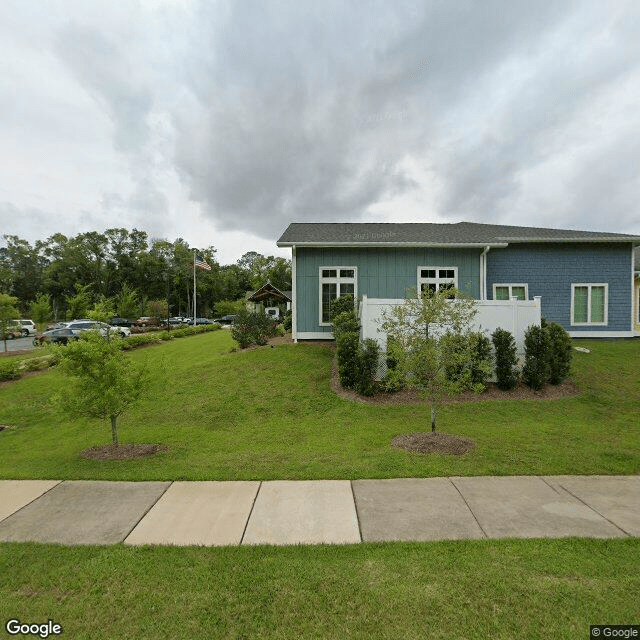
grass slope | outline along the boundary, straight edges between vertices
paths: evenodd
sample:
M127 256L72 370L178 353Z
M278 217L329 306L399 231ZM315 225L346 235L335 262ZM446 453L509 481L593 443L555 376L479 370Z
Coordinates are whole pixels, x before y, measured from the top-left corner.
M14 616L24 622L44 622L50 618L63 626L63 638L143 638L378 639L538 639L571 640L589 637L589 624L630 624L638 622L637 594L640 589L640 540L563 539L366 544L353 546L215 548L129 547L124 546L67 548L53 545L0 544L0 597L5 621Z
M229 332L219 331L131 352L130 357L148 361L154 377L145 400L122 416L119 432L121 442L166 444L168 451L151 458L132 461L102 461L80 458L81 450L111 441L107 422L67 419L51 406L48 398L66 382L55 369L0 386L0 425L9 425L0 435L0 478L108 479L113 480L287 479L423 477L461 475L594 474L634 474L640 472L640 340L579 342L592 350L589 354L574 352L574 378L582 391L579 397L548 401L487 401L447 406L439 414L440 431L473 439L477 448L463 456L413 454L390 447L393 436L429 429L429 409L424 406L366 406L337 397L329 388L332 353L324 346L302 344L233 352Z

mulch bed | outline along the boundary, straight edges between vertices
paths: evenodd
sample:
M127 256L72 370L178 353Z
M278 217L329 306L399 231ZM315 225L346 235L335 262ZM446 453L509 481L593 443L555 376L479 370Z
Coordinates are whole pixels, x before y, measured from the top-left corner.
M443 453L459 455L466 453L475 447L475 443L469 439L445 434L428 432L429 433L414 433L395 437L391 443L393 447L400 448L413 452L426 454L431 453Z
M166 451L167 447L155 444L123 444L117 445L111 444L98 447L92 447L81 452L82 457L98 460L127 460L150 456L162 451Z
M512 390L505 391L498 388L495 383L489 382L485 391L480 394L468 391L452 397L448 397L443 400L443 404L476 402L490 400L549 400L580 395L580 390L573 381L568 380L558 385L546 384L540 391L535 391L521 382ZM400 405L426 403L420 396L416 389L407 389L392 393L379 392L369 398L349 389L345 389L340 385L337 366L335 359L332 368L331 388L339 396L359 403L373 405Z

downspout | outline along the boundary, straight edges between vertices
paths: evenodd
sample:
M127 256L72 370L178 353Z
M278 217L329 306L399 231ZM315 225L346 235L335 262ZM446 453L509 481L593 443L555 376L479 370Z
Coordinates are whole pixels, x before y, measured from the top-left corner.
M297 287L296 274L297 270L296 259L296 248L294 244L292 247L292 338L294 343L297 343Z
M481 254L480 259L481 274L480 277L480 300L487 300L487 261L486 257L491 247L487 245Z

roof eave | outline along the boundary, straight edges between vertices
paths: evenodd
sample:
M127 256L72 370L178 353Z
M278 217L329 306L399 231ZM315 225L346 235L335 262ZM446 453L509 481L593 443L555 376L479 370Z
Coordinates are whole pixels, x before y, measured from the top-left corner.
M492 242L460 243L407 242L311 242L277 242L277 247L310 247L317 248L340 247L375 247L398 248L424 247L445 248L484 248L489 245L492 248L503 248L508 246L508 243L502 242L498 243Z

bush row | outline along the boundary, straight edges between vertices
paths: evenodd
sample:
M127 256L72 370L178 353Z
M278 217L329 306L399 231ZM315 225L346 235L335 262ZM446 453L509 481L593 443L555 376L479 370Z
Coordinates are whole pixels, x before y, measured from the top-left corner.
M222 330L221 326L217 324L205 325L188 326L176 329L157 331L132 335L121 340L121 345L124 350L129 350L139 346L162 343L160 342L213 331Z
M521 376L524 383L532 389L539 390L548 382L555 385L559 384L569 377L572 353L570 336L563 327L555 323L548 325L544 322L540 327L531 325L525 334L525 361L521 372L518 368L518 356L514 336L508 331L500 328L495 330L491 336L491 341L481 333L472 333L465 335L447 334L441 338L441 348L451 355L450 362L445 368L445 374L449 380L461 383L460 389L477 389L485 386L492 370L495 371L497 386L503 390L514 389ZM387 357L387 372L379 387L386 392L397 392L405 386L405 380L401 372L396 369L396 363L392 357ZM493 342L493 354L491 347Z
M547 381L557 386L569 376L572 355L571 338L563 327L556 323L547 324L543 321L542 326L531 325L525 333L525 361L521 372L523 382L532 389L541 389ZM510 332L498 328L492 335L495 352L497 387L507 390L514 388L520 376L517 366L517 352L514 337Z
M20 360L0 361L0 381L14 380L20 378L23 373L46 369L58 363L58 357L54 354L46 354L48 355Z
M149 334L136 334L123 339L119 339L119 344L123 350L130 350L140 346L151 344L158 344L163 341L207 332L221 330L221 325L203 325L194 327L187 327L169 331L157 332ZM55 351L46 355L20 360L0 360L0 382L5 381L19 379L24 372L34 371L48 368L57 364L59 357Z

